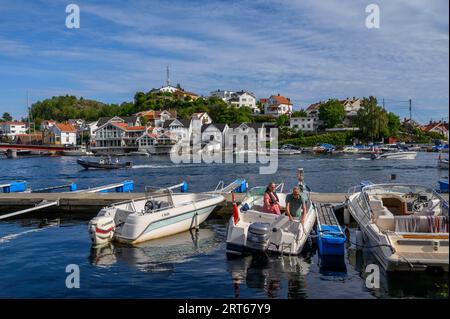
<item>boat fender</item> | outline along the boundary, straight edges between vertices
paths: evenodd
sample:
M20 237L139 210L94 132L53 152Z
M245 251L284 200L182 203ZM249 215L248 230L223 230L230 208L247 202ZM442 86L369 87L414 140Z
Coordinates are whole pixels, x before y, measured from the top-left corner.
M235 226L238 223L239 219L239 211L238 207L236 203L233 203L233 219Z
M247 204L249 203L246 203L242 205L241 210L243 212L244 212L250 209L249 205Z

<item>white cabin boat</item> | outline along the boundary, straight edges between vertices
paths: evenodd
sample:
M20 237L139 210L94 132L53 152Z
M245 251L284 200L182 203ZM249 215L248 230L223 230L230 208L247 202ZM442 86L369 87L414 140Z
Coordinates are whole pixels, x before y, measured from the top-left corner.
M373 159L381 159L400 160L411 160L416 158L417 156L417 152L401 151L397 151L399 152L391 152L380 154L373 154Z
M314 204L309 199L308 208L308 212L303 225L299 220L290 221L286 214L278 215L264 212L263 207L263 200L264 188L258 187L252 189L250 193L237 208L239 218L236 223L233 215L230 219L227 231L227 253L232 254L241 254L247 251L252 252L271 252L289 255L299 255L316 221L316 209ZM285 201L287 193L277 193L282 211L285 209Z
M348 207L351 214L359 224L366 246L370 249L381 264L388 271L422 271L428 268L441 269L448 272L449 264L449 232L448 228L449 212L448 203L438 194L434 190L421 186L398 184L373 184L358 190L354 188L349 191Z
M217 193L174 193L169 189L163 189L148 194L143 198L136 200L132 200L111 205L102 209L95 218L90 221L89 226L89 230L93 244L98 245L105 244L113 240L120 242L133 244L172 235L197 227L204 222L217 205L226 199L221 195Z

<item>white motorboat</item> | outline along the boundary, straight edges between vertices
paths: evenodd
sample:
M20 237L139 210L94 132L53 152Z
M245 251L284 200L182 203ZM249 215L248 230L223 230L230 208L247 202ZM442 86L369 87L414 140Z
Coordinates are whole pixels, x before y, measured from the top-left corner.
M93 154L92 152L88 151L87 152L86 146L82 145L81 147L76 147L69 149L63 150L62 153L63 156L92 156Z
M347 202L349 211L358 223L363 235L364 245L370 249L381 264L388 271L422 271L428 269L441 269L448 272L449 264L449 209L448 202L433 190L422 186L399 184L371 184L360 189L354 188L349 191L350 195Z
M96 245L105 244L113 240L120 242L133 244L176 234L197 227L204 222L217 205L226 199L221 194L215 193L173 193L171 188L157 190L147 194L144 198L118 203L101 209L97 216L90 221L89 226L89 230L92 241Z
M230 219L227 230L227 253L232 254L241 254L246 251L255 252L272 252L289 255L299 255L316 221L316 209L314 204L308 199L308 212L303 224L297 220L290 221L286 214L278 215L264 212L263 203L264 188L258 187L252 189L249 195L244 199L240 205L235 207L233 215ZM285 205L286 193L277 193L282 211L285 209Z
M278 154L281 155L297 155L302 153L301 149L300 149L294 145L290 144L285 144L278 150Z
M448 159L440 157L439 156L438 163L438 168L445 169L449 170L449 159L447 158Z
M374 154L372 155L372 159L382 159L401 160L411 160L416 158L417 156L417 152L403 151L399 151L397 152L391 152L380 154Z

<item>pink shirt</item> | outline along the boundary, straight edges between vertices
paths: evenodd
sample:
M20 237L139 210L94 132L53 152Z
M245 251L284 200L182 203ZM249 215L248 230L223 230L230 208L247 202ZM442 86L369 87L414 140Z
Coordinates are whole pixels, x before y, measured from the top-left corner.
M265 212L274 214L279 215L281 214L281 211L280 206L278 202L272 203L271 198L271 196L267 193L265 193L264 196L264 208Z

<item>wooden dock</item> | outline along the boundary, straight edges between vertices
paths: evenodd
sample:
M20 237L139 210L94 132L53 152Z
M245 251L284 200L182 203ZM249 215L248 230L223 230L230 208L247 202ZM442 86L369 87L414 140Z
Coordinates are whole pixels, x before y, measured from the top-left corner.
M35 206L42 202L58 202L58 206L49 207L48 210L69 211L75 213L79 211L90 212L96 212L103 207L118 202L141 198L145 197L145 193L87 193L65 192L59 193L0 193L0 211L7 213L18 209L22 209ZM346 194L342 193L311 193L312 200L316 202L331 203L339 204L344 202ZM226 200L218 207L231 207L231 194L224 194ZM235 202L240 203L247 194L235 193Z

